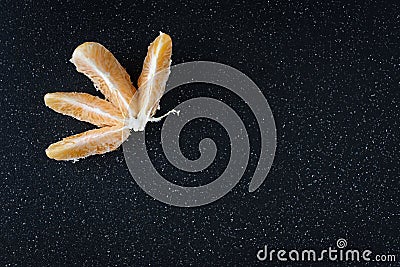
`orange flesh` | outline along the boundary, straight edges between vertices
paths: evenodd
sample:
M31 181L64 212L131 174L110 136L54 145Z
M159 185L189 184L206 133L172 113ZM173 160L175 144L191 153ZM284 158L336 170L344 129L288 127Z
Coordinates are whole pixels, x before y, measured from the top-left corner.
M47 157L58 160L74 160L97 154L102 154L116 149L126 140L129 135L129 129L119 126L115 126L111 127L105 127L98 129L91 130L75 135L65 138L62 140L49 146L46 151Z
M91 130L71 136L49 146L46 153L49 158L60 160L75 160L92 155L105 153L116 149L126 140L130 133L130 129L143 130L147 122L154 113L165 90L165 85L168 78L171 60L172 44L171 38L166 34L161 33L150 45L143 66L142 72L138 80L139 88L137 92L131 82L130 77L125 70L108 50L100 44L92 42L85 43L76 48L71 59L79 72L83 73L91 79L97 89L103 93L106 100L84 93L51 93L45 95L45 104L52 109L62 114L71 116L79 120L88 122L103 128Z
M62 114L71 116L79 120L88 122L100 127L105 126L111 126L125 123L122 113L108 101L99 98L85 93L64 93L58 92L56 93L52 93L46 94L44 99L46 106Z
M71 60L75 65L78 71L84 74L91 79L97 89L100 90L105 97L126 116L129 116L129 109L128 111L129 104L136 90L130 81L130 77L110 51L100 44L93 42L87 42L77 47L73 53Z

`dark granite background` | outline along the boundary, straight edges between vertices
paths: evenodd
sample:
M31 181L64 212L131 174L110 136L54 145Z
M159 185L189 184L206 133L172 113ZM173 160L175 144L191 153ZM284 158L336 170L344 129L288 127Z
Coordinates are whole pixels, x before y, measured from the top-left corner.
M275 265L279 263L257 262L256 253L266 244L272 249L325 249L336 246L336 239L345 238L349 248L370 249L375 254L395 254L396 262L381 264L387 266L400 266L399 135L400 65L400 2L392 1L283 1L186 3L167 1L154 2L70 1L17 1L1 0L0 5L1 40L0 59L1 120L0 203L0 266L126 266L161 265L228 266ZM75 47L86 41L97 41L106 46L127 69L133 80L137 79L149 43L158 35L158 30L170 34L173 40L173 64L198 60L207 60L227 64L243 72L253 79L262 90L270 105L277 125L278 145L274 164L264 184L254 194L246 191L259 155L259 131L253 127L254 117L244 103L224 89L203 84L184 86L176 94L166 94L161 103L161 114L185 99L200 95L223 99L236 110L251 129L252 155L245 175L235 189L218 201L198 208L177 208L156 201L142 191L130 175L121 149L101 156L94 156L75 163L50 161L43 152L47 146L63 137L90 129L90 125L56 113L45 107L43 97L47 92L78 91L97 94L90 81L68 62ZM190 158L196 158L198 141L207 136L214 138L220 149L216 162L201 174L191 176L173 169L166 162L159 144L160 124L147 125L148 146L152 147L152 161L174 182L186 185L204 184L216 178L229 160L229 143L222 127L209 120L198 120L190 123L181 134L182 150ZM323 262L323 266L359 265L363 263ZM287 264L299 266L311 263Z

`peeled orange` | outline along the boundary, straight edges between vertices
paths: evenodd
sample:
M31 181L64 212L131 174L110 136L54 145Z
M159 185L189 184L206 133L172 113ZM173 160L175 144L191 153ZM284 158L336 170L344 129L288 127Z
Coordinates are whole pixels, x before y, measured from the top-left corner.
M97 89L106 97L102 99L85 93L50 93L45 95L44 99L46 105L55 111L95 125L103 128L91 130L71 136L49 146L46 153L49 158L60 160L75 160L96 154L102 154L117 149L126 139L130 134L130 129L137 131L142 131L148 121L158 121L174 110L159 118L153 118L159 102L165 90L165 86L170 72L172 45L171 39L167 34L161 33L149 47L138 82L138 90L132 85L130 77L114 56L101 44L93 42L87 42L77 47L73 53L71 60L75 65L77 70L91 79Z

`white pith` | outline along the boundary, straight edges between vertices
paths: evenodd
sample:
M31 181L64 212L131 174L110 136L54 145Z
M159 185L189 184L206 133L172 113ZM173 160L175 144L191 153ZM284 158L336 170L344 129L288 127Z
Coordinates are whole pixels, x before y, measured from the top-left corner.
M101 110L101 109L87 105L81 103L72 99L68 98L65 98L66 102L68 102L72 104L80 107L86 110L88 110L98 114L102 116L110 118L114 120L119 121L122 123L121 119Z

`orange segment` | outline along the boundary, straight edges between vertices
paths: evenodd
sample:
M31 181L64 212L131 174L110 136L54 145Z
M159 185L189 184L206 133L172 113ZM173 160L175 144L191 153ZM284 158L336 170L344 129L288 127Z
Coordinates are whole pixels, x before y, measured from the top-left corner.
M160 32L160 35L149 45L147 55L144 61L142 72L138 80L138 84L139 88L133 99L131 106L134 110L139 120L148 120L148 116L152 116L158 106L158 103L164 92L166 83L170 73L170 69L172 49L172 41L169 35Z
M112 53L99 43L91 42L86 42L76 48L72 55L71 62L75 64L77 71L83 73L91 79L97 89L100 90L109 101L122 111L125 116L131 116L129 109L129 104L136 90L132 84L129 76L126 71L112 54Z
M149 45L147 54L143 64L142 72L138 80L138 87L141 87L145 83L152 79L157 72L164 70L169 69L171 63L172 45L172 41L169 35L164 33L160 32L160 35Z
M49 146L46 151L47 157L58 160L76 160L80 158L84 158L91 155L101 154L115 150L126 140L130 133L128 128L118 126L111 127L107 127L91 130L75 135L65 138L62 140Z
M100 98L84 93L64 93L58 92L56 93L52 93L46 94L44 98L46 106L62 114L71 116L79 120L88 122L100 127L105 126L111 126L125 123L121 112L109 102Z

